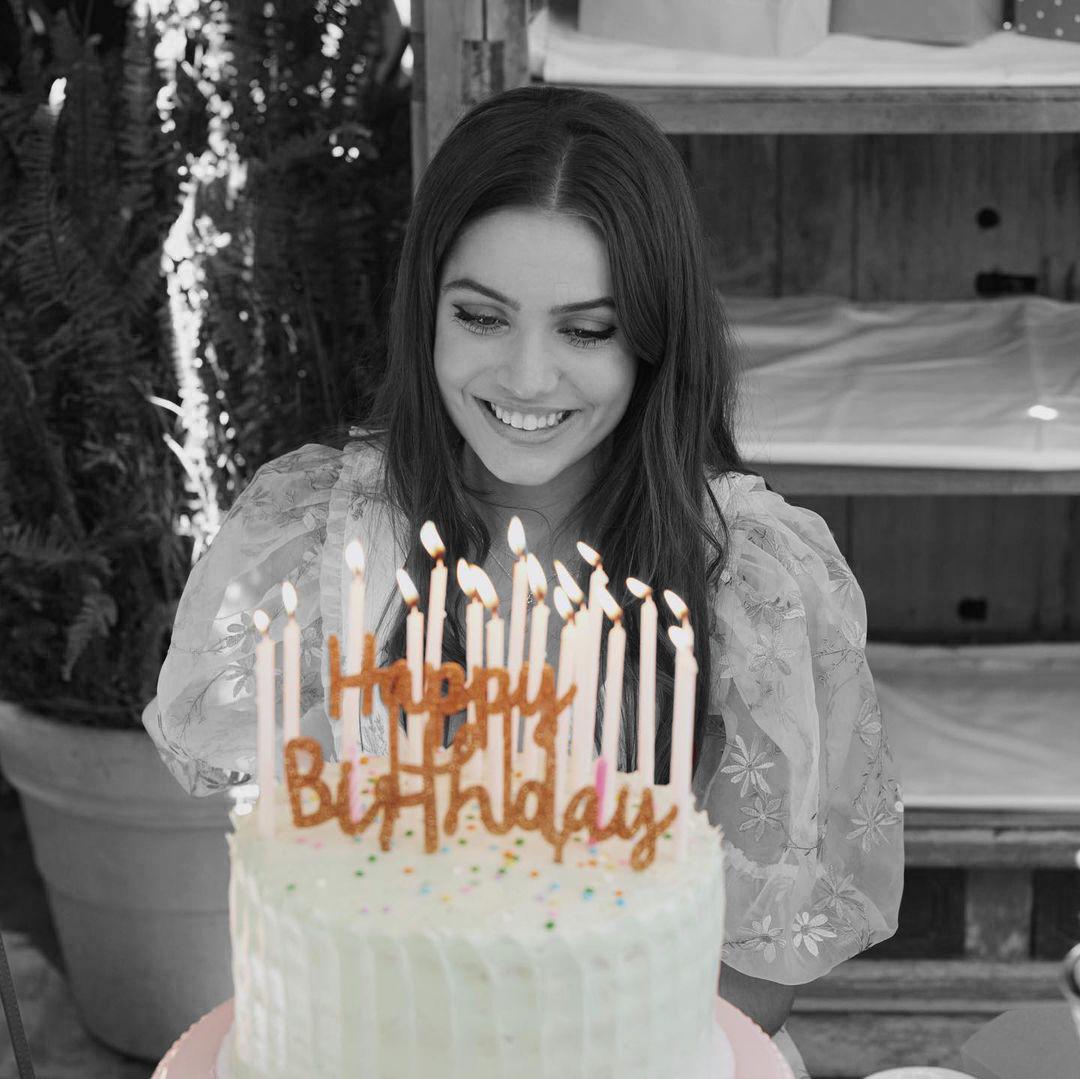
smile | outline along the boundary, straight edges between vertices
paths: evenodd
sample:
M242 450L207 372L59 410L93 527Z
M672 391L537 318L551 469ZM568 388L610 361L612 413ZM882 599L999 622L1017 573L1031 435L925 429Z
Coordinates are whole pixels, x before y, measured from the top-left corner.
M561 426L571 417L577 414L577 410L554 410L546 413L528 412L507 409L492 402L480 398L476 398L491 418L493 423L502 428L524 433L529 432L544 432Z

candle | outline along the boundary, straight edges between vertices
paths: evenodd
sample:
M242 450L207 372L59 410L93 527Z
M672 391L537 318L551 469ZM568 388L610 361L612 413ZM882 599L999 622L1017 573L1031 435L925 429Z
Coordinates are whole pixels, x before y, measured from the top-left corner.
M512 573L511 613L509 631L509 642L507 656L507 666L510 676L510 691L514 691L517 686L524 657L524 648L528 594L528 584L525 533L519 517L515 516L511 519L508 529L508 545L516 557ZM518 751L519 729L519 712L516 708L512 710L511 723L513 746L512 753L516 756Z
M598 830L602 827L610 811L605 809L608 793L614 786L607 783L607 760L602 756L597 759L596 765L594 785L596 796L596 826ZM598 837L594 834L590 834L590 842L597 843Z
M486 667L502 666L505 636L503 619L499 615L499 601L497 593L487 574L480 567L472 566L473 582L484 606L490 614L485 633L486 641ZM503 727L501 716L488 715L487 735L484 759L484 782L490 797L493 817L503 802ZM488 701L495 700L498 690L498 683L493 677L488 684Z
M258 808L257 806L259 835L269 838L274 835L275 739L275 646L268 633L270 619L264 611L257 609L253 615L253 622L260 635L256 648L255 663L256 670L257 778L259 789Z
M590 610L598 609L601 604L599 596L600 592L608 583L608 578L603 568L599 553L582 541L577 541L577 548L582 558L594 569L590 576L589 589L589 599L588 603Z
M406 659L412 678L412 697L414 703L422 699L424 690L424 658L423 654L424 640L424 615L419 609L419 594L406 570L399 567L396 575L399 589L409 612L406 621ZM416 764L422 763L423 728L422 717L413 713L407 720L406 750L408 762Z
M354 822L358 821L363 814L361 803L361 775L360 752L359 746L354 744L350 758L351 766L348 791L349 799L349 818Z
M435 562L430 575L429 584L429 597L427 611L427 632L425 656L426 663L435 668L440 667L442 662L442 647L445 616L445 602L447 586L447 568L444 563L445 547L433 522L426 521L420 531L420 537L424 547Z
M618 766L618 750L621 725L621 710L626 634L622 622L622 610L605 587L597 595L607 617L613 622L608 634L604 698L604 711L601 747L601 757L606 763L606 772L613 778ZM607 784L602 804L602 820L607 820L614 808L614 782Z
M584 603L584 594L580 587L561 561L555 560L554 565L560 584L570 602L576 607L581 608Z
M681 622L681 628L689 634L689 647L693 649L694 641L694 635L689 619L689 607L680 596L669 589L665 589L663 595L672 613Z
M456 568L458 584L468 600L466 612L466 686L472 686L475 669L483 666L483 619L484 607L476 591L471 567L465 559L459 559ZM479 746L464 766L464 777L468 784L474 784L482 780L484 753ZM475 704L470 701L467 710L467 722L475 733L476 715Z
M670 637L676 647L675 678L672 720L672 741L670 779L672 803L679 807L675 823L675 854L677 860L684 860L687 854L689 833L689 816L691 808L691 771L697 667L693 652L693 636L688 627L673 626L668 629Z
M639 682L637 720L637 771L643 782L652 786L655 776L655 711L657 608L652 596L652 589L645 583L635 578L627 578L627 585L630 591L642 601L640 623L639 662Z
M365 624L365 552L359 540L353 539L346 547L345 558L352 575L349 589L347 619L345 673L349 675L360 673L362 665ZM347 687L343 693L342 709L341 754L343 759L351 759L353 751L359 740L359 716L361 692L357 687Z
M560 636L556 693L560 699L568 692L573 680L574 640L575 625L574 608L566 592L560 585L554 589L553 596L556 608L564 623ZM555 745L555 781L555 817L560 819L567 800L567 776L569 765L569 741L570 709L566 708L558 715Z
M598 566L590 577L590 603L588 607L580 609L576 620L575 641L575 680L578 688L574 704L571 758L572 786L576 789L588 784L591 772L592 752L595 735L596 705L600 642L603 614L599 601L599 592L607 578ZM591 548L579 542L579 550L595 555Z
M547 583L543 569L536 556L529 553L526 562L529 585L535 600L530 622L529 639L527 699L533 702L539 694L546 656L548 624L550 610L545 601ZM539 755L534 736L538 715L534 713L526 719L522 763L523 779L539 778Z
M282 583L282 601L287 617L283 638L283 744L299 736L300 706L300 631L296 617L297 595L294 585L287 581Z

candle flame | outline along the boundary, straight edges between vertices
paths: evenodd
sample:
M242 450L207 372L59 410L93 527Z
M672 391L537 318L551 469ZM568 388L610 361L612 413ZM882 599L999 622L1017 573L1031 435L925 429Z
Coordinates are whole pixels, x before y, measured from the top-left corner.
M510 521L507 534L509 547L518 558L522 557L526 551L526 538L523 526L519 518L515 515Z
M489 612L497 613L499 606L499 598L495 588L486 572L479 566L471 565L470 569L475 590L481 601Z
M530 553L526 556L526 567L529 586L537 602L543 602L547 592L547 581L540 561L534 554Z
M423 545L430 556L440 561L445 553L445 547L434 523L431 520L424 522L420 530L420 538Z
M268 630L270 622L269 616L262 609L256 609L252 615L253 622L257 630L262 634L266 634Z
M553 597L555 606L561 618L565 622L574 620L574 607L569 598L565 590L560 586L556 586L553 591Z
M689 618L689 608L683 599L671 590L665 589L663 594L664 598L673 614L677 618L684 622Z
M653 588L644 582L634 577L628 577L626 583L628 588L634 596L640 599L646 599L652 596Z
M693 642L693 635L689 630L680 626L674 625L668 628L669 637L677 649L688 649L692 648Z
M289 582L285 581L282 585L282 599L284 608L287 615L291 617L295 614L297 603L297 595L295 587Z
M411 609L415 608L419 602L419 594L411 578L403 566L396 571L397 582L399 590L406 605Z
M595 569L601 567L601 558L598 552L583 542L579 540L576 545L581 557Z
M623 612L616 600L606 588L599 589L599 599L606 615L611 621L617 623L621 621Z
M456 570L456 574L459 587L469 600L473 600L476 596L476 588L473 577L472 569L466 559L460 557L457 562Z
M364 549L362 544L359 540L353 539L347 546L345 552L346 561L351 571L355 574L363 575L366 567L366 558Z
M584 594L580 587L561 561L555 559L554 564L560 584L565 591L571 602L576 606L580 605L584 600Z

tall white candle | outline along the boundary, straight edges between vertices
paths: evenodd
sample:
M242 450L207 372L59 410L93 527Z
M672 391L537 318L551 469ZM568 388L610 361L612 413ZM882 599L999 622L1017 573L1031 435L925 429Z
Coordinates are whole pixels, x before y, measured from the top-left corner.
M352 575L349 590L347 617L345 673L351 675L361 672L365 626L365 555L363 547L359 540L353 539L346 547L345 558ZM343 759L351 759L353 752L359 741L359 717L361 694L359 688L349 687L344 691L342 703L342 725L341 750Z
M535 600L530 622L529 639L527 699L533 702L539 694L546 657L547 637L550 608L546 603L546 578L542 567L536 556L530 553L527 557L527 570L530 588ZM534 736L539 717L534 713L526 718L522 762L522 771L524 780L539 778L539 751L534 740Z
M621 729L621 711L626 635L622 622L622 610L606 588L597 594L605 613L613 623L608 632L604 700L604 713L601 740L601 756L606 762L606 777L601 808L603 822L609 820L614 807L615 777L618 761L619 738Z
M484 608L476 591L471 568L465 559L459 559L456 568L458 584L468 600L466 612L466 684L471 687L475 670L483 665L483 620ZM470 785L482 781L484 753L481 748L476 748L463 769L465 781ZM467 708L467 723L474 732L477 720L475 703L470 702Z
M669 589L665 589L663 594L666 602L673 615L680 621L680 626L688 635L690 649L694 648L694 634L689 619L689 607L681 597Z
M443 630L445 618L445 603L447 587L447 568L444 563L445 547L433 522L427 520L421 528L420 535L424 547L435 561L429 580L429 596L427 612L427 632L425 654L425 662L435 668L441 667L442 659Z
M593 568L589 583L589 596L588 603L590 610L597 609L601 606L600 595L600 590L606 587L608 583L608 578L603 568L599 553L582 541L577 541L577 548L582 558Z
M283 746L299 735L300 707L300 629L296 618L297 594L294 586L287 581L282 583L282 601L287 618L283 633Z
M275 643L268 637L269 616L258 608L253 614L253 622L261 637L256 645L255 664L256 669L257 777L259 792L257 811L259 834L269 839L274 833L275 755Z
M553 594L555 605L564 623L560 636L556 693L560 699L568 692L573 682L574 643L575 621L573 606L563 587L556 587ZM555 768L555 809L556 823L560 822L568 797L570 721L571 708L565 708L558 716L555 744L556 763Z
M683 860L687 856L689 833L689 815L692 807L691 790L691 776L697 664L693 654L693 637L683 626L671 626L668 633L676 646L675 677L672 723L672 741L670 779L671 802L679 808L675 823L675 852L677 860Z
M473 566L473 581L479 595L490 616L485 630L486 668L502 666L504 659L503 653L505 638L504 621L499 615L499 601L497 593L488 576L480 567ZM493 816L498 819L503 800L503 724L501 715L489 715L487 723L487 746L484 758L484 784L490 797ZM494 700L498 692L498 683L493 677L488 683L488 701Z
M631 592L642 600L640 622L639 663L639 683L637 717L637 771L643 782L651 786L655 779L655 728L657 608L652 596L652 589L645 583L635 578L627 578L627 585Z
M519 517L514 515L507 530L508 545L516 557L512 573L511 610L507 659L511 691L516 690L524 657L526 619L528 600L528 584L525 533ZM514 708L511 715L512 754L516 759L518 752L520 710Z
M424 617L418 606L420 596L405 568L398 568L397 573L398 587L409 611L406 621L406 659L412 678L412 697L414 702L421 700L424 692ZM406 760L410 763L419 764L422 759L423 717L414 714L407 717L408 729L405 741L407 752Z

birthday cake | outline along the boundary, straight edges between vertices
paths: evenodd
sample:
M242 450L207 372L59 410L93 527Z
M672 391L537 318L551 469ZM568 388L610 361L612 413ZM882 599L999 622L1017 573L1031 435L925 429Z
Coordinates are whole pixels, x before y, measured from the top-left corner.
M254 612L263 636L256 653L260 794L257 806L236 807L229 844L235 1022L219 1057L218 1074L229 1079L506 1079L718 1079L715 1004L725 921L721 835L692 804L689 766L696 667L688 622L668 632L677 647L671 783L659 786L615 769L618 710L613 708L597 762L592 759L597 666L605 608L611 621L605 699L620 699L622 612L603 586L573 614L565 595L555 596L565 619L557 676L539 648L523 666L511 627L511 668L502 666L501 625L491 583L473 566L490 615L486 667L477 648L463 666L441 662L438 636L423 662L417 646L389 667L377 667L374 635L351 632L344 665L336 636L329 637L328 715L342 722L341 763L326 763L319 742L298 735L287 702L282 751L274 749L273 648L263 611ZM384 714L387 755L363 757L356 746L357 715ZM404 573L398 579L412 619L418 620L415 590ZM443 746L444 721L465 716L450 746ZM281 751L285 783L276 782L271 758Z

